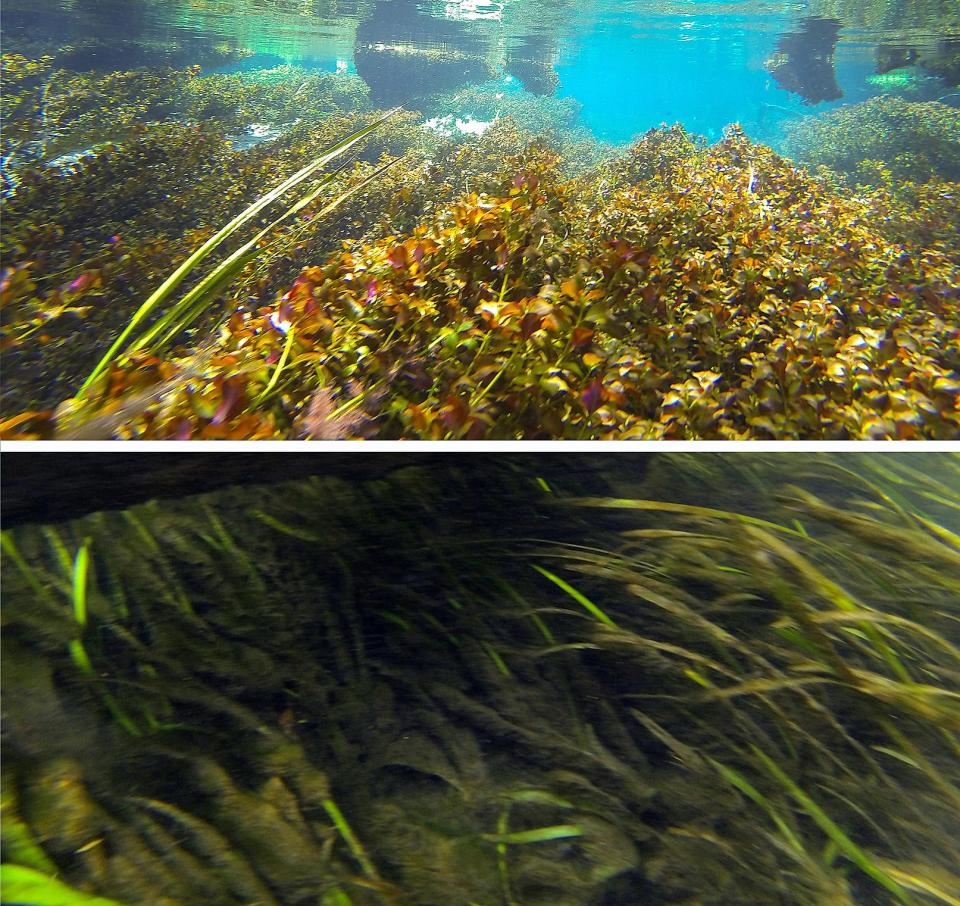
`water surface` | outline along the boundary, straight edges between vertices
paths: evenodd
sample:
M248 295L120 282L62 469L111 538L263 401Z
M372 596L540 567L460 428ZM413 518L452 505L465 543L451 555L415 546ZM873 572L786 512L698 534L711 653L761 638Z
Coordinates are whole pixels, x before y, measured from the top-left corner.
M714 140L726 125L739 121L754 139L776 141L781 122L883 93L901 93L916 100L943 97L955 103L960 16L957 4L942 0L934 3L851 0L847 2L654 2L650 0L503 0L436 0L361 0L301 3L230 0L214 3L150 2L67 2L11 0L5 5L4 32L11 50L21 43L70 46L75 65L120 68L167 57L181 63L231 48L247 54L243 68L267 68L285 62L332 72L359 72L371 86L374 99L416 107L426 93L470 83L500 82L503 94L522 89L537 95L574 99L581 107L578 123L603 140L621 143L663 122L677 122Z

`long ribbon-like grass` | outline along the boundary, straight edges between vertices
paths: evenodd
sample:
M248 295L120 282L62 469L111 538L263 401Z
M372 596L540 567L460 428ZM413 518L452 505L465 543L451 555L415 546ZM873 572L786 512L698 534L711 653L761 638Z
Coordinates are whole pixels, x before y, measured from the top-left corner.
M139 307L128 324L94 368L83 384L78 395L82 396L115 360L138 326L168 301L180 284L222 244L263 210L377 129L400 108L395 108L376 121L335 144L287 179L252 203L191 254ZM156 324L141 337L128 346L128 352L143 348L165 330L169 336L171 326L182 327L185 319L177 317L189 311L195 317L206 305L197 306L198 301L208 300L256 254L257 243L272 229L316 198L319 193L334 177L328 173L309 194L291 207L279 218L232 254L188 293ZM346 192L325 208L325 213L354 192L356 188Z

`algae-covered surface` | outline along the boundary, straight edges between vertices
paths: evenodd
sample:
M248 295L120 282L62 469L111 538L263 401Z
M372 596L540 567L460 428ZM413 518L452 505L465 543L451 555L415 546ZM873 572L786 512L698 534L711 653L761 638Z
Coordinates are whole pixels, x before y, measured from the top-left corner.
M52 524L21 524L3 534L3 881L5 902L86 904L421 904L425 906L628 906L635 904L952 904L960 898L958 619L960 615L960 463L954 454L810 454L772 455L593 455L576 464L530 456L458 459L355 478L315 477L286 484L240 487Z
M652 4L644 0L417 3L412 0L358 0L352 3L23 3L5 3L2 114L3 386L0 429L4 437L58 439L754 439L955 438L960 436L960 16L954 3L812 2L777 13L764 4Z

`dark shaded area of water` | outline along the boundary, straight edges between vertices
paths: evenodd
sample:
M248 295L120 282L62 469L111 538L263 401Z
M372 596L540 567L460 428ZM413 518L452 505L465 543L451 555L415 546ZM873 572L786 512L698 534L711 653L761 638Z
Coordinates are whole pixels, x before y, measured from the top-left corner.
M2 523L6 528L25 523L53 523L74 519L92 513L124 508L156 499L180 499L225 488L275 484L312 476L356 482L384 479L399 469L442 470L454 457L441 453L355 454L284 453L268 455L253 453L209 453L187 456L178 453L140 454L119 454L74 453L66 460L59 454L14 453L3 457ZM603 493L601 473L595 454L536 453L536 472L547 480L557 479L590 492ZM529 468L534 454L506 454L497 454L495 465L491 456L477 456L474 462L458 463L457 470L475 474L477 484L483 484L485 474L503 469L508 473ZM647 453L631 457L631 471L638 477L643 475Z

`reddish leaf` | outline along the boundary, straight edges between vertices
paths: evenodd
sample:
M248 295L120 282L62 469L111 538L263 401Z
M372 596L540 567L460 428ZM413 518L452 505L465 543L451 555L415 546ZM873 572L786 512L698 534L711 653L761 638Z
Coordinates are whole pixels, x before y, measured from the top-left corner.
M594 330L590 328L582 326L577 326L572 332L572 342L573 348L578 349L589 345L594 335Z
M588 413L592 413L596 411L602 403L603 397L603 385L601 380L598 378L589 383L585 389L581 392L581 400Z
M96 272L89 271L80 275L70 283L68 289L72 292L84 292L93 286L97 278Z
M527 312L520 321L520 332L522 339L527 340L537 330L541 327L543 320L541 316L533 312Z
M221 390L221 402L211 420L212 425L220 425L227 421L239 412L243 405L244 399L243 389L247 381L240 376L223 380Z
M190 440L193 432L193 423L186 417L179 419L173 433L173 438L177 440Z
M465 424L469 414L469 407L465 401L458 397L452 395L447 398L447 403L441 410L440 417L446 428L451 432L456 432Z

